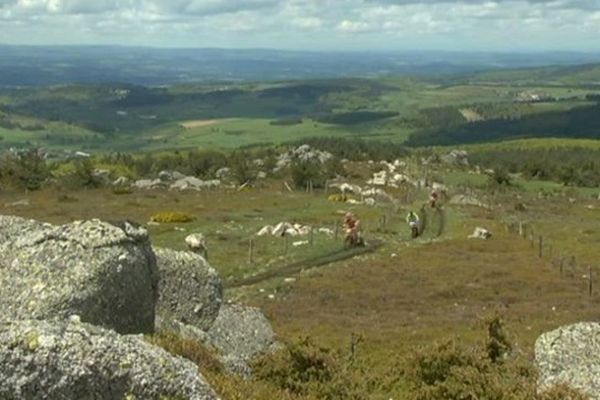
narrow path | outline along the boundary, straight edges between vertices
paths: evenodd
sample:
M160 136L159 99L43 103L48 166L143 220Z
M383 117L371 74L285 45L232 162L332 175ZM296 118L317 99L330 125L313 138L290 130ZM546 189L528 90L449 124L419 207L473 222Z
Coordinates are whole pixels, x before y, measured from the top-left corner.
M375 239L368 242L366 246L354 248L338 250L329 254L305 260L298 261L284 266L266 271L250 277L238 279L228 282L224 282L224 288L236 288L253 285L275 278L282 277L286 277L298 273L302 271L324 266L335 262L340 261L364 254L372 253L378 250L385 242Z
M421 229L420 236L424 236L424 235L428 230L436 228L431 235L434 237L440 237L444 233L446 220L445 210L440 207L435 208L430 214L428 204L424 204L419 211L419 217L421 221Z

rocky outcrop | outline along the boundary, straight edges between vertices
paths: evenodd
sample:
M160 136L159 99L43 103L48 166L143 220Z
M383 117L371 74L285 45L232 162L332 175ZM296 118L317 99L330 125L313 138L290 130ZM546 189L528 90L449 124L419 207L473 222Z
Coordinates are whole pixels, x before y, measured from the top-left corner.
M135 188L144 190L159 189L165 189L183 191L198 191L220 187L222 184L221 180L217 179L211 180L202 180L193 176L186 176L176 171L161 171L156 179L143 179L135 181L133 185Z
M167 249L154 248L160 277L159 290L159 300L157 304L157 314L167 320L175 320L195 327L202 330L208 329L218 316L223 299L223 292L222 283L216 271L200 255L189 252L180 252Z
M2 292L0 296L1 320L38 319L65 319L73 315L79 315L84 322L113 329L120 333L144 333L153 331L155 306L158 296L158 271L146 230L127 222L112 224L96 220L77 222L59 227L11 217L3 217L0 221L0 285Z
M589 395L592 400L600 399L600 323L579 323L574 325L564 326L540 336L535 345L535 360L539 373L538 384L539 390L545 390L560 384L564 384Z
M170 355L163 350L147 343L139 336L121 336L112 331L76 322L27 321L0 322L0 399L52 400L75 399L81 400L166 399L210 400L217 398L193 363Z
M465 150L453 150L446 154L441 156L441 161L448 164L467 166L469 165L468 154Z
M331 153L311 148L309 145L302 145L298 147L280 155L277 160L274 172L277 172L288 167L296 160L302 162L310 162L318 164L323 164L332 159L334 157Z

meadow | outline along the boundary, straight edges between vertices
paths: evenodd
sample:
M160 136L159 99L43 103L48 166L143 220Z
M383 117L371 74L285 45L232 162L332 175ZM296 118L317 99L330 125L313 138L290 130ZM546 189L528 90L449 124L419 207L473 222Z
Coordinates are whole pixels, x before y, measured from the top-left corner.
M346 351L356 336L364 339L358 349L361 367L370 372L355 378L360 381L368 376L395 377L394 384L372 387L369 399L412 399L414 393L398 368L418 349L455 337L461 345L472 346L486 341L486 319L500 314L518 357L531 365L534 340L542 333L564 324L596 318L600 296L598 292L588 295L587 266L594 266L594 286L600 288L598 264L600 232L597 228L600 205L597 190L571 188L539 181L517 180L509 187L490 187L488 178L461 168L434 166L427 172L449 186L450 195L464 193L477 197L491 208L444 204L445 222L442 235L438 237L432 224L421 239L411 240L403 218L409 210L418 210L427 198L427 190L412 189L407 193L390 190L397 201L371 207L329 201L325 190L288 192L280 179L270 179L247 190L223 189L193 193L181 193L162 190L139 191L117 194L109 188L70 191L47 189L35 192L3 192L1 205L3 214L15 214L57 223L86 218L130 219L147 225L154 245L184 250L184 237L191 232L203 232L208 238L210 263L219 271L227 286L232 282L296 262L325 255L341 250L341 238L315 233L313 245L292 246L292 241L308 241L307 237L291 238L286 250L285 240L279 237L256 237L258 230L265 225L286 221L333 229L346 211L353 211L363 220L366 241L381 241L384 245L374 253L361 255L250 285L226 290L226 298L260 307L270 319L280 340L291 343L307 336L320 346ZM261 381L240 382L213 376L222 387L224 398L265 398L265 393L283 393ZM194 217L194 221L180 224L147 224L152 215L166 211L179 211ZM466 238L479 225L493 232L492 239L485 241ZM365 162L349 167L354 171L366 171L353 177L351 182L361 184L371 169ZM534 235L534 246L529 235L522 237L513 229L519 221ZM565 264L562 275L556 260L576 257L576 266ZM537 238L543 234L545 242L542 259L538 255ZM250 238L255 243L252 263L248 251ZM422 173L422 169L412 164L407 168L414 174ZM284 398L307 399L314 397L288 394Z

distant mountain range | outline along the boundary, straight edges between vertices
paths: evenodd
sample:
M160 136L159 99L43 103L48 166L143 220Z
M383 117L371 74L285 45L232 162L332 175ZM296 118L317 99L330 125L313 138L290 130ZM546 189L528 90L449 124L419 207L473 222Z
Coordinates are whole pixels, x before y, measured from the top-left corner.
M600 62L600 54L555 52L551 53L485 53L427 52L387 53L377 52L363 53L307 52L254 49L171 49L105 46L62 46L48 47L26 46L0 46L0 86L24 86L55 85L77 83L91 84L100 83L127 83L145 85L165 85L194 82L232 82L353 77L369 77L391 75L409 75L428 76L457 75L493 71L509 68L527 68L545 66L567 66Z

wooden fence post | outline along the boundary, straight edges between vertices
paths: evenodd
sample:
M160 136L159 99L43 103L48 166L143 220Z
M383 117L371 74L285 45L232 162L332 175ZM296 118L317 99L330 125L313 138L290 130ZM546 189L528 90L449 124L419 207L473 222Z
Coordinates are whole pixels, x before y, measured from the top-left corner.
M534 233L532 230L530 238L531 244L531 248L533 249L535 247L534 242Z
M539 238L539 258L542 258L543 256L543 236L540 235Z
M588 291L589 297L592 297L593 293L593 282L592 271L592 267L591 264L588 268Z
M314 231L313 227L311 227L310 232L309 240L310 244L310 246L314 246Z
M249 241L249 245L248 256L249 264L253 264L254 260L253 261L254 246L254 242L252 238L251 237Z
M559 265L560 271L560 275L562 278L564 271L564 264L565 260L564 256L561 256L560 261L560 267Z
M523 238L524 236L523 224L522 221L519 221L519 236Z

